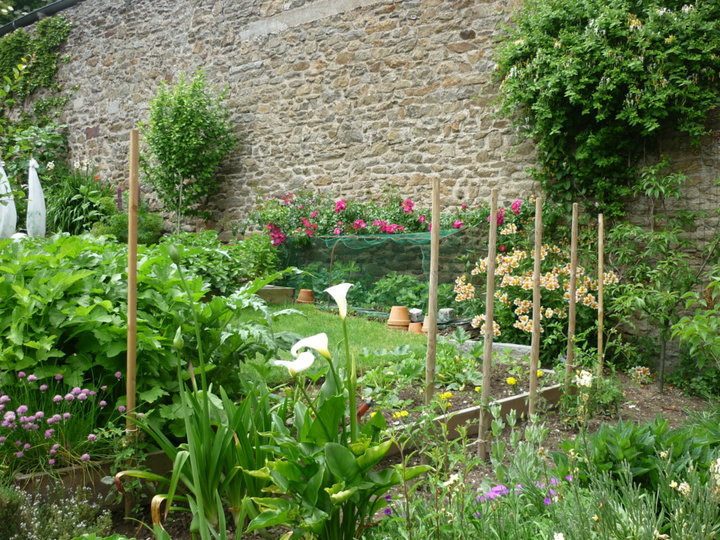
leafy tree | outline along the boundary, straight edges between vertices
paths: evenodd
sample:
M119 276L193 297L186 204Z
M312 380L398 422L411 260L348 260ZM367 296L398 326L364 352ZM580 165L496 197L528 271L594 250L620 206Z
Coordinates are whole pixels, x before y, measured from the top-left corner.
M142 127L149 147L149 155L143 156L143 168L162 201L169 207L175 207L179 225L181 216L203 216L208 214L201 208L218 188L217 170L222 161L237 143L229 118L229 113L222 105L224 93L216 94L207 84L203 72L198 72L190 80L182 74L174 86L162 85L150 105L149 123Z

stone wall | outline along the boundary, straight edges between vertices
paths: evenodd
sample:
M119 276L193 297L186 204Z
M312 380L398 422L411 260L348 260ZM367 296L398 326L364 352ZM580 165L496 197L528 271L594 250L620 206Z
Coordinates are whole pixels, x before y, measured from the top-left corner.
M279 194L306 188L325 191L337 197L376 198L392 189L429 206L431 178L440 178L445 206L486 201L491 187L499 186L501 202L528 195L534 186L525 169L533 164L534 152L531 141L520 142L508 120L497 115L493 55L494 39L514 8L511 0L214 0L94 0L81 2L64 12L74 24L59 77L65 89L76 89L63 117L70 127L72 159L89 161L116 184L126 182L129 130L147 118L148 105L162 81L173 81L179 72L204 68L211 84L229 89L227 104L242 142L222 171L222 192L214 201L216 227L244 217L258 194ZM720 175L720 116L709 119L715 130L697 149L689 147L684 139L669 133L664 148L692 179L677 207L717 209L720 188L709 182ZM700 228L708 232L717 226L717 220L704 222ZM635 207L640 215L648 210L642 200Z
M511 200L532 190L532 182L524 170L532 162L533 152L530 142L515 146L516 137L507 120L496 116L493 103L498 91L493 81L492 40L508 16L507 2L456 0L327 0L263 1L96 0L83 2L64 12L75 23L67 49L70 59L58 75L65 88L78 87L63 119L70 125L73 160L87 159L115 182L124 182L127 174L128 131L147 117L148 103L162 81L172 81L180 71L190 72L203 67L212 85L229 87L228 103L242 143L224 168L222 193L214 202L218 222L242 218L259 193L277 194L304 188L323 190L339 197L378 197L392 188L429 206L431 178L440 177L446 206L486 199L492 186L499 186L503 200Z

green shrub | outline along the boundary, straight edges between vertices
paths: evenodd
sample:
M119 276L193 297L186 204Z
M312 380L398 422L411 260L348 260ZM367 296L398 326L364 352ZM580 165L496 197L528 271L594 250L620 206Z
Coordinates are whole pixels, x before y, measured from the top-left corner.
M96 223L101 223L106 221L117 212L113 199L113 189L108 185L103 183L99 178L88 171L72 170L64 177L51 184L46 191L48 230L52 232L67 232L71 234L79 234L90 231Z
M621 213L624 200L639 180L637 167L648 151L658 150L657 136L663 129L674 128L686 133L696 141L708 131L705 125L708 112L717 106L720 91L717 82L720 65L720 2L689 3L677 0L661 3L650 0L550 0L526 0L498 52L497 59L505 112L514 115L518 123L537 144L539 164L535 174L550 198L565 204L582 198L597 201L604 213Z
M115 381L114 372L124 372L127 341L127 286L125 277L127 265L126 248L109 240L86 236L58 236L46 239L5 240L0 243L0 334L7 337L0 342L0 387L16 383L16 372L25 371L41 380L61 374L66 387L82 386L84 380L94 380L97 386ZM138 367L137 380L138 403L145 407L154 407L176 391L178 384L175 374L178 358L171 345L179 326L187 346L187 358L182 358L183 366L192 360L191 352L197 345L196 335L188 325L191 319L190 304L205 298L209 287L198 276L188 280L190 298L181 287L177 271L169 264L167 246L141 247L138 260L137 333ZM252 293L277 276L271 276L262 281L252 282L229 297L216 297L200 304L199 317L207 359L211 368L223 367L213 381L237 387L241 377L237 369L239 363L258 354L268 355L274 352L275 344L263 303ZM124 404L124 392L119 388L107 401L115 400L114 407ZM163 411L166 417L172 418L172 408Z
M163 235L164 227L162 215L150 211L145 204L141 203L138 209L137 222L137 238L139 244L149 245L156 244ZM114 237L120 242L127 243L128 239L128 212L120 212L112 215L104 222L97 222L92 229L92 233L97 236L110 235Z
M207 216L207 212L202 208L207 199L218 190L217 172L220 165L237 143L229 118L229 113L222 105L224 93L216 95L207 84L203 72L198 72L189 79L181 73L174 86L162 85L150 105L149 119L143 130L149 149L149 154L142 157L142 167L167 208L175 210L178 217L178 232L181 215Z
M10 538L17 532L19 525L18 519L21 507L25 502L21 493L13 486L5 484L4 480L0 484L0 538Z
M161 244L182 246L182 266L192 274L199 276L210 285L212 290L224 295L232 293L244 283L253 279L269 275L277 270L278 262L277 251L265 235L253 235L236 243L220 243L217 231L210 230L199 233L185 233L162 237Z

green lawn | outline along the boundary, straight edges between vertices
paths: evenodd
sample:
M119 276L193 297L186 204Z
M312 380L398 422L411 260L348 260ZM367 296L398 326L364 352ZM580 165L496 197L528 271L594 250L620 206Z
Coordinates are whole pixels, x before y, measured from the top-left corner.
M362 363L358 365L359 370L369 369L381 362L373 362L374 356L366 353L383 350L392 350L405 345L409 346L409 354L425 357L427 338L426 334L411 334L407 332L388 329L386 323L367 319L363 317L348 315L348 322L351 353ZM341 321L336 311L327 311L308 304L289 304L269 307L275 312L289 308L296 309L300 313L282 316L276 320L274 330L279 331L293 332L303 337L323 332L328 335L331 352L334 358L343 358L342 331Z

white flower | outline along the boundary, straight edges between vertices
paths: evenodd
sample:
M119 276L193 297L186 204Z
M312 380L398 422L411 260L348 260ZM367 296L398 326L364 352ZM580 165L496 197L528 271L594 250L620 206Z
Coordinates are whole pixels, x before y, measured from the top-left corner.
M459 481L459 475L456 473L452 473L454 474L451 474L447 481L446 481L442 483L443 487L447 487L451 486Z
M592 386L592 382L593 378L592 373L586 370L582 370L575 376L575 382L577 386L588 387L588 388Z
M304 338L295 343L291 349L291 353L294 357L298 355L298 351L304 348L312 348L324 357L330 359L331 357L328 346L328 338L326 333L320 333L315 335Z
M347 291L354 285L350 283L342 283L330 287L325 290L334 300L338 306L340 318L345 319L347 315Z
M54 170L55 166L55 163L52 161L51 161L47 163L47 170Z
M564 534L561 532L555 532L553 536L553 540L565 540Z
M309 351L305 351L296 356L295 360L291 361L275 360L272 364L287 368L291 376L295 376L296 374L308 369L314 363L315 357L313 353Z

